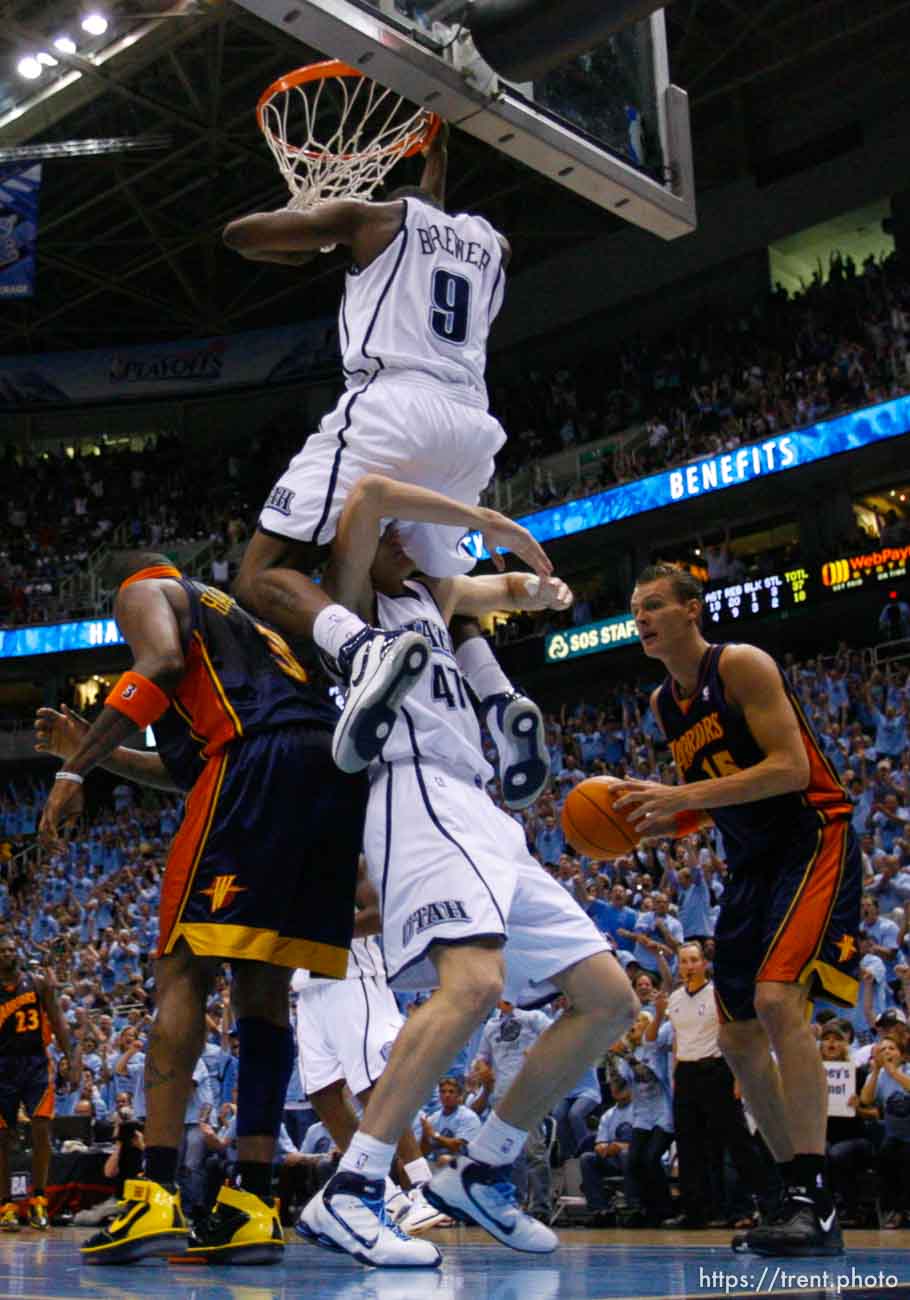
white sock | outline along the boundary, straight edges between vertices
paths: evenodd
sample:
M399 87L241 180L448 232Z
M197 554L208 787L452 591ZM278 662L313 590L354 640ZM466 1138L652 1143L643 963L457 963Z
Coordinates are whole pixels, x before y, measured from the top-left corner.
M371 1180L377 1179L384 1180L388 1174L395 1151L395 1145L383 1143L359 1130L352 1139L339 1164L339 1171L345 1171L359 1174Z
M387 1175L385 1179L385 1184L384 1199L388 1202L391 1198L399 1193L402 1189Z
M419 1187L425 1184L431 1180L432 1174L426 1158L420 1157L402 1166L413 1187Z
M482 702L491 695L511 692L514 688L502 670L486 640L482 637L475 636L470 638L459 646L456 652L456 663L478 699Z
M520 1153L528 1136L527 1132L510 1125L500 1119L494 1110L492 1111L477 1136L469 1141L468 1156L472 1160L492 1165L504 1165L513 1163Z
M313 639L319 647L334 659L338 659L338 654L343 644L366 626L358 616L339 604L333 604L320 611L313 624Z

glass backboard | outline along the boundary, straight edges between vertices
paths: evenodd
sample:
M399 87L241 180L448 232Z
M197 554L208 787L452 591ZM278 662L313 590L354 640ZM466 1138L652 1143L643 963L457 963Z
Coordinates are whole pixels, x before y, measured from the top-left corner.
M515 84L503 80L484 62L455 15L464 9L463 0L306 0L237 0L245 8L328 57L341 59L413 102L433 109L454 125L611 212L668 240L695 229L694 181L687 95L670 83L663 11L658 11L547 74L540 82Z

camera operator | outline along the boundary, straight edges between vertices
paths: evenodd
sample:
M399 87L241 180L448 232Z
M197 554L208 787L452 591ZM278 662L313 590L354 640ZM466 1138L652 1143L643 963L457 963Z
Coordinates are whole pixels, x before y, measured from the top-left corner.
M142 1175L143 1163L144 1141L142 1123L136 1119L131 1108L123 1105L116 1112L114 1123L114 1148L104 1164L104 1178L113 1180L115 1185L115 1199L121 1199L125 1181L138 1178Z

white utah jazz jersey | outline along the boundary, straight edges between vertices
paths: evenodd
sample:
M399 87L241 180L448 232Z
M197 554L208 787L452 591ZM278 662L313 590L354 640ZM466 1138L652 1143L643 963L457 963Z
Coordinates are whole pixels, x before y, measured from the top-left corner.
M352 939L345 979L351 980L366 976L385 982L385 968L381 949L375 935ZM310 983L322 985L337 983L337 981L312 976L308 970L297 968L292 978L292 988L294 992L302 992Z
M415 383L428 383L458 389L463 400L486 408L488 403L484 377L488 331L502 304L504 289L503 251L495 230L484 218L467 214L450 216L423 201L404 199L404 224L389 246L363 270L349 270L339 315L339 331L346 382L355 387L377 372L406 375Z
M428 640L432 648L429 668L408 694L391 733L383 746L381 761L387 762L418 757L457 769L469 777L478 776L484 784L493 777L493 770L483 755L480 729L467 686L457 665L449 631L430 591L418 579L405 582L406 594L392 597L377 593L378 625L387 630L408 628L419 632Z

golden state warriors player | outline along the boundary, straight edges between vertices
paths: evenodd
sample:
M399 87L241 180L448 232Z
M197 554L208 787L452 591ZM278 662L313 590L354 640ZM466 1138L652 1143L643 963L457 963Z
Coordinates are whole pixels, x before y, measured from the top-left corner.
M420 186L395 192L384 203L339 198L308 210L252 214L231 223L223 232L226 244L249 259L292 263L336 243L350 249L352 260L338 318L346 392L291 462L269 495L237 576L237 598L293 638L312 637L350 686L335 738L334 759L347 771L357 770L377 756L394 723L399 704L428 665L429 649L415 632L375 632L300 572L312 567L314 549L331 543L348 491L368 471L433 489L473 506L493 474L494 458L507 436L489 411L485 374L488 334L502 303L510 248L507 240L479 215L443 211L446 164L444 131L430 147ZM539 710L525 698L515 699L484 640L474 637L464 651L462 669L477 694L500 754L500 776L511 807L530 804L546 783L545 738ZM400 521L401 539L420 571L440 578L469 571L476 561L463 546L463 527ZM549 573L542 553L537 558L537 573Z
M29 1208L29 1226L45 1231L49 1225L45 1192L51 1156L50 1128L54 1112L53 1068L47 1052L52 1035L68 1062L72 1063L69 1031L54 995L52 984L46 976L23 972L15 940L9 935L0 936L0 1231L17 1231L20 1226L19 1211L10 1198L10 1145L16 1129L20 1103L31 1120L33 1186Z
M630 602L645 654L664 663L669 675L651 697L651 706L672 749L680 786L628 781L616 806L625 807L644 834L684 833L713 821L722 834L730 873L715 934L714 982L721 1020L720 1045L780 1169L786 1195L777 1214L733 1243L761 1254L804 1255L841 1253L843 1242L825 1177L826 1079L809 1022L807 1001L817 994L848 1006L856 1002L862 864L850 824L852 808L778 664L760 648L743 644L709 644L701 634L702 588L692 576L669 565L655 565L641 572Z
M294 1057L287 1002L291 970L301 966L327 977L343 977L347 969L366 796L364 777L344 774L331 762L330 745L338 710L314 687L280 635L254 619L222 592L185 578L164 556L131 552L114 558L119 585L113 613L134 655L134 668L119 679L92 727L43 709L36 725L44 748L65 757L42 815L40 833L50 841L78 798L83 778L98 763L145 783L189 791L184 816L169 851L161 888L159 949L155 975L157 1012L146 1055L146 1179L127 1182L117 1218L81 1248L86 1263L122 1263L183 1246L187 1232L174 1180L192 1071L204 1045L206 995L223 960L231 960L240 1051L238 1093L239 1186L221 1188L214 1213L195 1227L188 1253L213 1262L271 1262L282 1255L283 1238L271 1189L271 1162ZM137 754L120 746L127 735L153 724L160 754Z

